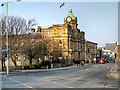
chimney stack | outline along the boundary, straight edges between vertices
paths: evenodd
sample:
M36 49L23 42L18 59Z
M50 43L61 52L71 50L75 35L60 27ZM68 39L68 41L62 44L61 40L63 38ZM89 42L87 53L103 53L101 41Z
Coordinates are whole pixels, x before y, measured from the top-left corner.
M31 30L32 33L35 33L35 29L33 27Z
M37 28L37 32L41 32L41 27L39 25Z

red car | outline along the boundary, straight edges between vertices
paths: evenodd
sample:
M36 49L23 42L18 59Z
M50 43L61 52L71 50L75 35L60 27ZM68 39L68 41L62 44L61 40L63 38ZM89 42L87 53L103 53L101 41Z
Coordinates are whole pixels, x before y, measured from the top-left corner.
M103 58L99 60L99 62L100 64L104 64L105 63L105 59Z

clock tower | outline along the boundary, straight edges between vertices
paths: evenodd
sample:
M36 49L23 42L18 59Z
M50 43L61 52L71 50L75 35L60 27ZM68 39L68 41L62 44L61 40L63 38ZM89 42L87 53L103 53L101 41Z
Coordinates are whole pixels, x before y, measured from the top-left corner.
M73 30L74 29L77 29L77 16L76 18L72 12L72 9L70 9L68 14L66 18L64 19L64 23L71 26Z

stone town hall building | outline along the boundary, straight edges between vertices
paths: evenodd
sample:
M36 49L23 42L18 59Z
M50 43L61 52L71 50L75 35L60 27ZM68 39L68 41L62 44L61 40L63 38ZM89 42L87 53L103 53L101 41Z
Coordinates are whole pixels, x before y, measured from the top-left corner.
M63 54L62 52L62 57L69 60L85 60L85 32L81 31L80 30L78 27L77 21L77 17L75 17L72 11L72 10L71 8L66 18L64 18L64 24L55 24L50 27L46 28L42 28L41 30L39 25L37 28L37 32L40 32L44 38L44 36L46 36L50 37L57 41L58 41L58 42L62 48ZM34 32L34 30L31 31Z

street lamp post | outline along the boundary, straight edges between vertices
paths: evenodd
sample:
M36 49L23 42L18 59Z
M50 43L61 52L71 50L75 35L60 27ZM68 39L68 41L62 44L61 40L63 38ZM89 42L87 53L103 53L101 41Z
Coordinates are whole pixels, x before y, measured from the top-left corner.
M86 39L85 42L85 47L84 45L85 49L85 61L86 63L86 59L87 55L86 56L87 51L86 48L87 50Z
M71 35L68 36L69 42L68 52L69 60L69 64L73 63L71 61Z
M9 54L8 41L8 3L11 3L7 1L9 0L6 0L6 3L4 4L0 5L3 6L6 4L6 45L7 57L7 74L9 74ZM16 0L16 2L20 2L22 0Z
M25 57L23 53L24 51L22 48L21 52L22 50L21 62L22 70L24 70L24 63ZM24 43L21 43L21 44L23 48Z
M6 2L6 44L7 56L7 74L9 74L9 58L8 45L8 0Z

